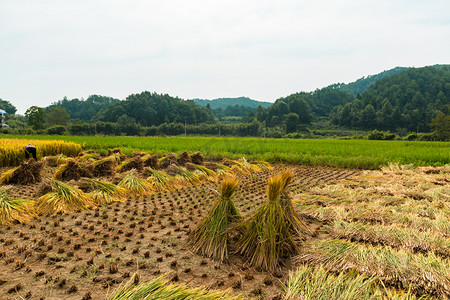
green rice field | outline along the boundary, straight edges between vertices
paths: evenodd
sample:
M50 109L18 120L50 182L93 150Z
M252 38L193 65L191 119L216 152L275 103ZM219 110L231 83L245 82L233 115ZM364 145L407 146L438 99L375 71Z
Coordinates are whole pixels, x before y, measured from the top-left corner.
M74 136L8 136L4 138L60 139L82 144L84 148L103 151L114 148L119 148L126 153L138 151L161 154L169 152L179 153L183 151L194 152L199 151L208 158L242 158L264 160L274 163L281 163L365 169L377 169L381 166L391 163L406 164L411 164L415 166L442 166L450 163L450 143L446 142L379 141L369 140L298 139L272 139L250 138L214 137L108 137Z

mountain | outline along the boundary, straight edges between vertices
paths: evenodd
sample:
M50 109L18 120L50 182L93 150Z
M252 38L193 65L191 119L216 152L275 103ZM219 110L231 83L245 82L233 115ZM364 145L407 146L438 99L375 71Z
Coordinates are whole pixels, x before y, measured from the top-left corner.
M446 65L418 68L410 68L397 74L385 77L377 81L353 101L341 106L336 107L331 116L331 120L336 124L348 127L354 127L368 129L396 130L403 128L412 131L430 131L429 124L439 113L448 114L450 107L450 66Z
M361 94L369 88L372 84L381 79L389 76L397 74L408 69L409 68L403 67L395 67L395 68L388 70L382 72L374 75L370 75L360 78L353 82L347 84L343 83L338 83L327 86L327 88L337 89L343 91L347 92L355 96Z
M229 106L235 106L235 105L251 107L252 108L256 108L260 105L265 108L266 108L272 105L273 103L254 100L251 99L247 97L241 97L237 98L221 98L212 100L202 99L193 99L193 101L197 104L201 106L205 106L209 104L211 109L221 108L224 109L228 107Z
M327 86L326 88L336 89L347 92L355 96L359 95L368 90L370 86L379 80L399 73L404 71L410 69L409 67L395 67L395 68L378 73L379 74L370 75L360 78L353 82L347 84L343 83L338 83ZM430 67L439 69L448 70L450 65L441 64L437 64Z

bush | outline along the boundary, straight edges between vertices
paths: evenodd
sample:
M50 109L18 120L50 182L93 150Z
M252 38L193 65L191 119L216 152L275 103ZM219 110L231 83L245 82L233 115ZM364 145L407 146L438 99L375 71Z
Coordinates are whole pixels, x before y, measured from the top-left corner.
M418 134L414 132L405 137L405 140L412 141L414 141L418 139Z
M47 134L52 135L64 135L66 132L66 127L62 125L55 125L48 128L47 129Z
M384 132L380 131L379 131L375 129L376 130L374 130L370 132L369 131L368 137L367 135L368 140L384 140Z
M383 131L374 130L370 132L369 133L367 137L368 140L393 140L397 138L397 137L393 132L392 134L389 130L385 132Z

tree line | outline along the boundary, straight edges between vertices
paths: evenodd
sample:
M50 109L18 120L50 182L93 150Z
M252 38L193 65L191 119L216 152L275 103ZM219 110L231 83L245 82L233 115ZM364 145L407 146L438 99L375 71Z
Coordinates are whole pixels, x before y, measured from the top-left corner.
M33 106L28 109L24 116L15 115L16 109L9 101L0 99L0 108L7 112L7 122L11 127L2 131L8 132L62 134L87 135L95 134L114 135L162 135L195 134L247 136L298 137L310 136L311 131L317 133L318 129L339 130L388 131L405 136L412 132L438 132L441 139L448 139L448 128L450 105L450 73L449 66L440 66L392 71L395 75L385 76L371 85L362 94L354 95L342 89L339 85L331 86L311 92L301 92L277 99L274 104L266 108L261 105L256 108L243 105L229 105L228 107L211 109L210 105L202 106L198 105L192 100L185 100L165 94L152 93L147 91L129 96L124 100L98 95L89 96L86 100L64 98L44 108ZM383 136L374 131L373 137Z

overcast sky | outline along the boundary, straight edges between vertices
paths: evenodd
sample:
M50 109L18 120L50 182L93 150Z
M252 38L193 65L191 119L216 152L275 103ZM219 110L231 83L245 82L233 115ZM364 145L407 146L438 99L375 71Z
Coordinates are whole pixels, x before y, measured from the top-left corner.
M96 94L125 99L129 94L149 91L177 96L184 99L201 98L207 99L246 96L256 100L274 102L277 98L301 91L309 91L338 82L351 82L363 76L374 74L397 66L414 67L450 63L450 0L343 0L292 1L288 0L228 0L224 1L178 0L159 1L143 0L0 0L0 98L10 101L22 115L31 105L44 107L66 96L70 98L84 98Z

